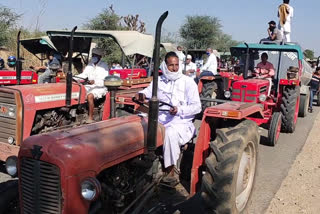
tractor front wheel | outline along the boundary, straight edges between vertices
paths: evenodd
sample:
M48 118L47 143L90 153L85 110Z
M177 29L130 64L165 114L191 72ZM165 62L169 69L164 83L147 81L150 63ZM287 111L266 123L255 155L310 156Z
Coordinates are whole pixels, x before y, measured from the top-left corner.
M202 189L201 195L204 200L206 205L207 213L224 213L237 214L243 212L250 198L254 183L257 166L258 147L260 139L258 131L258 126L252 121L246 120L231 128L217 129L217 136L215 141L210 143L210 146L212 151L206 160L206 166L207 170L202 179Z
M289 133L293 133L295 129L299 111L299 107L300 95L299 97L300 88L298 87L286 87L283 92L282 103L280 107L281 108L282 118L282 130L285 132Z
M271 146L275 146L279 138L281 129L281 125L282 121L281 118L282 116L280 112L275 112L272 116L270 125L268 133L268 145Z

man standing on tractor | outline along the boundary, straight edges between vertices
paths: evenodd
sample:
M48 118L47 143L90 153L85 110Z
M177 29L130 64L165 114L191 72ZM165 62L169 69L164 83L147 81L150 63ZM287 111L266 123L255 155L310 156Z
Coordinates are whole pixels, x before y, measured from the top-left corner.
M273 78L275 74L275 70L273 64L269 62L268 61L268 54L266 53L262 53L261 57L261 61L257 66L255 70L255 71L257 78L268 79L270 83L268 92L268 96L270 95L272 83L272 78Z
M192 60L192 56L188 54L187 56L185 69L186 71L186 75L194 79L196 78L196 72L197 68L196 64L191 61ZM183 66L184 68L184 63Z
M158 121L165 126L165 138L163 147L164 165L168 174L168 177L174 179L174 167L177 163L180 153L180 147L189 142L195 134L195 128L192 121L196 114L200 113L201 109L201 104L197 86L193 80L182 73L182 69L179 65L179 58L174 52L170 52L165 55L165 60L160 67L163 73L163 75L159 77L158 86L158 100L174 106L166 111L160 111L159 114ZM147 98L151 98L152 94L152 82L148 87L135 96L136 99L143 102Z
M280 5L278 9L279 24L279 28L282 33L283 37L285 42L291 42L291 35L290 37L291 29L291 19L293 18L293 14L294 10L292 6L289 5L290 0L283 0L283 4Z
M105 77L109 75L109 69L107 64L101 60L101 59L104 54L103 50L99 48L93 48L92 51L92 56L91 60L82 73L76 76L84 79L88 79L88 83L85 87L87 92L87 99L89 106L89 113L87 123L91 123L94 122L93 116L94 108L94 99L98 99L101 98L106 95L107 91L106 87L104 87L104 81Z

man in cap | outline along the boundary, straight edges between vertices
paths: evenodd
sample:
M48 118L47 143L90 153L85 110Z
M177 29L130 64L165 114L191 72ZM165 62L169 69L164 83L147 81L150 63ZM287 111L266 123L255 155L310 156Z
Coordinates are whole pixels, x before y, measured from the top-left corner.
M271 21L267 24L269 24L269 28L268 29L267 28L268 36L266 39L262 39L260 42L260 43L264 42L268 42L281 43L282 41L283 40L281 31L276 27L276 23L275 21Z
M87 98L89 106L89 114L88 118L87 123L91 123L94 122L93 116L94 108L94 99L98 99L101 98L106 95L107 91L106 87L104 85L104 81L105 77L109 75L109 69L107 64L101 60L101 59L104 54L103 50L99 48L93 48L92 51L92 56L90 61L82 73L76 76L84 79L88 79L89 84L85 85L85 88L87 92Z
M185 66L184 65L183 63L183 68L185 67L185 72L186 70L186 75L194 79L195 77L196 79L196 72L197 68L196 64L192 62L192 56L188 54L187 57Z
M39 75L38 79L38 83L41 84L49 81L51 75L53 71L49 68L51 67L49 66L60 67L58 70L61 69L61 65L60 61L57 58L57 54L56 54L52 51L46 53L48 61L46 65L47 66L42 66L36 67L30 66L30 68L35 70L36 72L43 71L44 69L44 73L40 75Z

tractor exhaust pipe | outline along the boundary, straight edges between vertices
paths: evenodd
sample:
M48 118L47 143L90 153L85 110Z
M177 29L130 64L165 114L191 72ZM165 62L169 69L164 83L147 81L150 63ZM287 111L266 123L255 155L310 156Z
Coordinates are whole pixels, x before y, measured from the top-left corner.
M157 97L158 85L159 70L160 62L160 45L161 31L162 25L164 21L167 17L168 15L168 11L166 11L166 12L162 14L157 23L156 30L155 39L154 56L153 54L154 63L153 80L152 97L149 102L149 110L148 125L147 140L147 144L148 152L152 154L153 154L156 149L157 139L158 118L159 108L159 101Z
M243 74L244 79L247 79L248 77L249 63L249 56L250 58L249 49L249 45L246 43L244 43L246 46L247 47L246 52L246 58L244 72L244 76Z
M77 26L76 26L72 29L69 42L69 46L68 61L69 65L66 80L66 106L71 106L71 102L72 86L72 61L73 50L74 38L74 34L77 28Z
M22 63L21 59L20 58L20 41L21 29L18 33L17 38L17 55L16 70L16 76L17 84L20 85L21 79Z

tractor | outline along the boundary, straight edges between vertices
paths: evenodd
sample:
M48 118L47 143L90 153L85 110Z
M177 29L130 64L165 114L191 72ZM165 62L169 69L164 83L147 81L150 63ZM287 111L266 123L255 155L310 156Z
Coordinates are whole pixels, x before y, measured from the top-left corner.
M5 165L10 175L19 177L20 213L37 213L68 214L75 213L79 214L90 213L141 213L149 199L153 195L164 175L162 168L162 146L164 141L165 131L164 125L158 124L159 103L166 106L171 104L159 102L157 95L158 69L154 69L152 97L149 102L149 113L147 117L143 114L115 118L95 123L33 136L26 139L21 145L18 157L9 157ZM195 144L190 141L190 148L193 154L191 160L181 157L181 171L180 180L188 183L190 196L197 194L203 199L207 213L228 213L237 214L243 212L249 202L254 183L257 164L258 146L260 139L256 123L245 118L248 114L260 108L259 104L237 103L234 110L224 110L223 115L227 118L223 118L213 113L212 107L206 109L203 116L198 137ZM156 39L154 51L155 68L159 67L161 27L168 14L168 11L159 18L156 29ZM105 80L108 85L112 85L109 80Z
M53 131L59 129L63 129L80 125L85 123L88 114L86 97L85 80L77 81L73 79L72 74L67 77L67 82L63 82L46 84L11 86L0 88L0 160L5 161L7 157L18 154L19 148L23 140L30 136ZM125 54L148 54L153 51L154 41L152 36L132 31L75 31L71 49L68 43L71 37L71 32L63 31L47 31L50 39L59 52L64 53L69 51L69 71L72 70L71 65L74 58L76 58L73 53L80 55L84 53L89 53L92 39L99 38L112 38L119 46ZM148 86L153 78L149 77L147 78L118 80L122 82L121 86L115 89L111 86L105 98L98 99L95 104L94 117L95 121L105 120L111 117L127 114L127 111L134 111L138 105L132 102L131 98L135 93L143 88ZM114 90L120 90L115 98L114 95ZM68 94L66 94L66 88L67 84L70 89ZM109 102L116 98L117 104ZM123 107L118 111L114 111L118 106ZM144 40L143 47L139 47ZM68 103L64 102L67 96ZM115 78L117 76L110 76Z
M312 73L309 65L303 58L303 54L300 47L294 44L277 45L275 44L242 44L231 48L232 55L240 59L244 62L241 67L244 79L233 82L231 89L232 93L231 100L235 102L243 102L249 105L261 106L259 109L246 117L260 125L267 125L269 128L267 144L274 147L278 140L281 131L289 133L294 133L298 115L305 117L307 113L310 93L308 84L310 81ZM266 52L269 57L268 61L274 65L275 69L275 75L272 80L262 79L255 75L255 69L260 60L260 55ZM216 114L223 118L225 115L224 108L231 108L233 102L218 100L222 105L215 106ZM235 117L240 116L235 113ZM210 101L209 98L204 100ZM210 112L214 113L211 108Z

